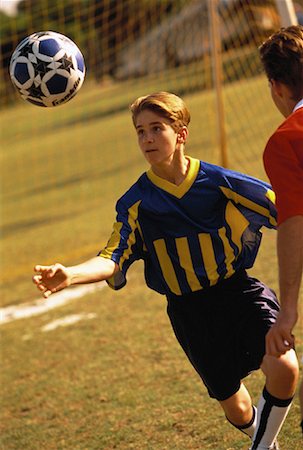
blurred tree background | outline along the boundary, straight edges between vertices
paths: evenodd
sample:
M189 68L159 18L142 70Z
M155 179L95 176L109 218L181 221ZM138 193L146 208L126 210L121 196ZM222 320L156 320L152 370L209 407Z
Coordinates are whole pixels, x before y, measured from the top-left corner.
M52 30L66 35L76 42L84 55L87 68L87 75L98 82L108 77L114 80L145 75L148 73L187 64L195 60L202 60L204 55L210 53L208 0L133 0L21 0L17 3L16 14L10 16L0 9L0 106L8 105L17 99L10 81L8 70L10 58L17 44L24 38L34 32ZM280 21L276 6L276 0L218 0L222 49L227 51L253 44L255 51L261 40L279 27ZM237 69L233 54L230 59L233 63L238 77L244 66L250 63L244 60L248 52L242 51L240 58L241 68ZM298 19L303 19L303 0L296 0L294 4ZM254 75L260 70L255 68L250 75ZM233 81L234 77L229 73L228 80ZM210 64L209 60L204 61L204 65ZM122 60L124 67L119 70ZM134 61L138 57L136 68ZM245 77L249 75L246 70Z
M116 68L118 53L125 42L129 43L134 42L148 30L152 28L171 14L179 11L187 0L141 0L140 3L130 0L22 0L17 4L17 14L13 17L0 10L0 20L1 64L0 68L2 80L0 94L2 106L15 100L14 90L9 80L8 70L10 58L17 44L24 38L34 32L46 30L56 31L66 35L76 42L84 55L89 75L100 81L106 75L113 76Z

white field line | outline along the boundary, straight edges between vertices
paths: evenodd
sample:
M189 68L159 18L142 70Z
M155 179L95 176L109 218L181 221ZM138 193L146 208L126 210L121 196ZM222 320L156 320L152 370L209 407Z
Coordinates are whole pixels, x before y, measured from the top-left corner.
M92 293L104 288L106 286L106 282L102 281L101 282L85 285L78 286L66 289L57 293L53 294L47 299L40 298L35 300L32 302L0 308L0 325L11 322L16 320L30 317L42 314L50 310L66 304L89 293Z
M46 332L54 330L59 327L62 327L72 325L82 320L86 320L93 319L97 317L97 314L93 313L83 313L81 314L76 314L68 315L59 319L57 319L45 325L40 329L45 332Z

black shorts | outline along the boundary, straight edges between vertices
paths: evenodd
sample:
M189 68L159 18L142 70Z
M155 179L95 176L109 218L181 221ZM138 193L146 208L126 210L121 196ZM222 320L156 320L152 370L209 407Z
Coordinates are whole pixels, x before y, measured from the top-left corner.
M275 293L260 281L248 276L244 270L230 278L219 283L215 286L183 296L177 296L169 297L167 310L175 335L190 361L202 379L211 397L221 401L226 399L238 391L242 379L254 370L259 368L265 353L265 335L276 319L279 309L279 305Z

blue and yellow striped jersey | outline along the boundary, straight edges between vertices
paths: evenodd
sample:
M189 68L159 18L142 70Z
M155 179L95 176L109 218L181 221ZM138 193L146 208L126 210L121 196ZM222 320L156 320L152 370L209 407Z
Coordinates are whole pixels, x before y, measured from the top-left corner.
M257 253L261 238L260 227L276 228L276 210L274 204L274 194L267 183L240 173L222 168L193 158L189 158L190 166L187 176L181 185L177 186L155 175L151 169L140 177L137 181L118 201L116 207L117 215L112 234L106 246L98 255L114 260L119 266L120 270L108 283L117 290L126 284L126 271L133 262L140 259L144 260L146 284L161 294L172 295L182 295L214 285L220 280L230 277L237 270L252 267Z

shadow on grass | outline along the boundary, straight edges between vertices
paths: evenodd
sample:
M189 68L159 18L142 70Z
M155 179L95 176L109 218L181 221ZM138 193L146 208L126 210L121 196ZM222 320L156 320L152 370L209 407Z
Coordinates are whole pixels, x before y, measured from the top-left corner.
M124 162L114 167L110 170L106 169L98 171L87 172L86 174L73 176L59 182L53 182L37 187L27 189L21 192L8 193L6 198L10 197L11 201L19 201L23 197L28 199L30 197L45 195L50 192L56 190L63 190L68 186L84 182L88 180L90 181L100 179L104 180L106 178L115 177L119 174L125 172L126 167ZM1 230L1 234L2 238L10 236L18 232L21 232L28 229L52 223L57 223L64 220L69 217L82 214L84 210L80 210L77 214L74 210L72 213L65 214L61 212L57 215L46 216L31 220L22 220L2 225ZM138 157L128 161L128 165L132 166L137 163ZM62 197L64 201L64 195Z
M23 232L24 230L37 227L43 225L48 225L52 223L57 223L66 219L66 218L81 214L83 212L76 213L74 212L67 214L62 214L54 216L54 215L47 217L47 216L40 218L31 220L27 220L15 222L4 225L1 229L1 234L2 238L6 238L19 232Z
M6 198L20 201L20 197L40 196L53 190L64 189L69 186L77 184L88 180L91 181L95 179L103 179L112 177L116 177L120 173L124 173L127 168L124 162L110 169L99 170L94 167L94 170L85 173L80 175L74 175L61 181L53 182L43 185L38 186L21 191L17 191L13 193L7 192L5 195ZM128 166L132 166L138 162L139 156L128 160Z

